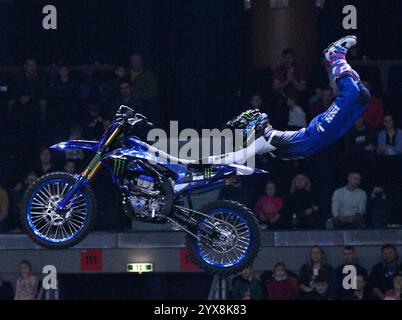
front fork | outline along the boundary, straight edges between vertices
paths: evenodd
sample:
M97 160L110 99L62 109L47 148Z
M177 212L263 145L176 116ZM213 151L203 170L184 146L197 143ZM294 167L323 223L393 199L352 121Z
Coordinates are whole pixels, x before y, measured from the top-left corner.
M66 206L76 193L78 191L84 186L90 183L93 179L101 167L101 158L104 153L108 150L108 148L117 136L120 134L123 127L122 125L118 125L112 132L106 141L93 158L89 164L79 177L77 181L73 186L59 202L57 206L57 210L64 210Z

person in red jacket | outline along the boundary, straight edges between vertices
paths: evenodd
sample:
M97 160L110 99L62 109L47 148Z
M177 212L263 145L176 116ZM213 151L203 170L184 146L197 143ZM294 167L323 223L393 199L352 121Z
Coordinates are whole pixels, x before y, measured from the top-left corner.
M381 128L383 126L384 116L384 107L382 101L378 98L373 95L372 95L370 99L367 107L363 115L364 122L372 128L377 129ZM363 82L366 87L370 90L371 90L371 85L367 82Z
M264 229L268 226L273 227L277 227L281 226L282 222L281 215L281 211L283 207L283 199L276 195L276 186L274 182L268 181L265 187L265 195L261 196L257 202L255 206L254 211L257 216L260 220L262 224L266 226Z
M298 282L297 278L288 275L285 263L280 262L275 265L273 274L272 279L268 280L267 285L268 300L295 300L298 295Z

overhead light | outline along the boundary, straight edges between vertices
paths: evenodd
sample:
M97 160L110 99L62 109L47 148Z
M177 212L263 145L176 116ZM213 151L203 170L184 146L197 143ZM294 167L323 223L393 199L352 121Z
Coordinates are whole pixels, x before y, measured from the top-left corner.
M128 264L127 265L127 272L139 273L140 274L144 272L153 272L153 264L151 263L130 263Z

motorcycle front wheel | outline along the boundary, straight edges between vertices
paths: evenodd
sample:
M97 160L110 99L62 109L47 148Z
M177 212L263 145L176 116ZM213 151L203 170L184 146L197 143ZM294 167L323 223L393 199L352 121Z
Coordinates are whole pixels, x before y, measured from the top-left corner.
M195 233L195 237L189 234L186 235L186 243L192 260L202 268L212 273L224 275L234 274L242 270L246 267L252 264L256 257L260 247L260 233L257 221L253 213L248 208L241 204L230 200L221 200L211 203L200 210L206 216L199 216L198 223Z
M95 222L95 218L97 209L95 197L93 192L88 185L78 191L67 204L65 210L59 211L55 209L57 204L76 182L76 178L74 176L64 172L58 172L45 175L41 177L32 185L27 190L23 196L21 210L21 221L23 229L30 237L35 242L41 246L52 249L63 249L71 247L83 240L90 231Z

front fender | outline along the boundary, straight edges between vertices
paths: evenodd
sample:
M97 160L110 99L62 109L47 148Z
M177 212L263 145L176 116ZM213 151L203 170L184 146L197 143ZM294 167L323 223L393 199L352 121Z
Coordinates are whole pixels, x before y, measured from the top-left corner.
M82 140L71 140L69 141L61 142L50 147L50 149L55 150L64 150L81 149L90 151L94 152L98 151L99 147L99 146L98 142L94 141Z

